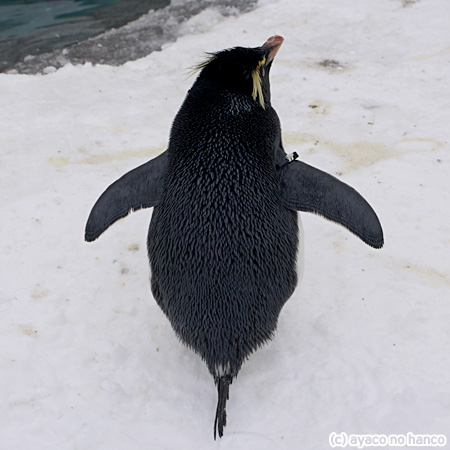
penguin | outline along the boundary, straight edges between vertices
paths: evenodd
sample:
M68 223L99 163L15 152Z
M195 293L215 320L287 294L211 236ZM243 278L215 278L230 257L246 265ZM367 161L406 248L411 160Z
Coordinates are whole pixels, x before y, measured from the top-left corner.
M94 205L86 224L85 241L94 241L112 224L132 211L154 207L147 242L151 274L151 291L156 301L169 320L178 338L204 360L217 386L218 399L213 429L214 438L223 436L230 385L249 356L274 336L280 311L297 286L296 263L300 240L298 211L315 213L344 226L372 248L382 248L384 240L380 221L369 203L354 189L332 176L297 159L297 154L287 155L283 148L280 121L271 104L269 73L275 57L285 39L275 34L258 48L236 47L209 54L206 60L196 67L198 75L173 121L167 150L157 157L129 172L107 188Z

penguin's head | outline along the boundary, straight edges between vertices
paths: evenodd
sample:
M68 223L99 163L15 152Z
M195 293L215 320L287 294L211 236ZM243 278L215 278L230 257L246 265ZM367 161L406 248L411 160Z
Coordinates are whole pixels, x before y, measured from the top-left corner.
M210 54L207 59L195 68L201 71L197 81L207 80L214 83L220 89L225 89L235 93L248 96L265 108L268 103L270 106L270 90L269 73L274 58L284 40L281 36L276 35L269 38L262 46L253 48L236 47Z

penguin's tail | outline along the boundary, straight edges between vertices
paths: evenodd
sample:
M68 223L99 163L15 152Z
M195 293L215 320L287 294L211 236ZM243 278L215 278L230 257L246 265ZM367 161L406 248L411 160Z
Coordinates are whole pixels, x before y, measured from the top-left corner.
M223 436L223 429L226 425L226 402L229 397L229 386L232 381L232 377L229 375L224 375L219 377L216 381L218 392L218 400L215 419L214 426L214 437L215 441L217 430L220 438Z

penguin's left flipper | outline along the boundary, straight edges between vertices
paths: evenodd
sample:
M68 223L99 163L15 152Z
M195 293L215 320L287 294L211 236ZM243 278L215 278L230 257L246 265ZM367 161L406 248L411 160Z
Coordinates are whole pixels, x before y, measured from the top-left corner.
M299 161L293 161L283 165L280 169L280 187L282 203L289 209L315 213L344 226L355 234L367 244L375 248L382 248L384 241L382 227L376 214L369 204L356 190L327 173Z
M164 186L164 182L168 163L167 150L157 157L142 165L132 170L110 185L97 201L94 206L90 214L86 225L85 234L85 240L89 242L93 241L99 237L109 226L119 219L138 209L156 206L159 202Z

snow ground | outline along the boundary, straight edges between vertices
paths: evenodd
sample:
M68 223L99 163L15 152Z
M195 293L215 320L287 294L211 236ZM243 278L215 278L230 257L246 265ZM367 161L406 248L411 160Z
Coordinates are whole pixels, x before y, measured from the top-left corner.
M448 25L450 3L444 0L415 1L381 0L377 2L333 1L262 0L258 9L242 16L225 18L210 8L184 24L190 34L143 59L120 66L67 66L49 75L0 75L0 117L2 182L0 188L2 277L0 288L1 357L0 362L0 446L1 450L150 449L327 449L330 432L399 434L409 432L450 434L450 278L449 171L450 37ZM151 211L141 211L117 223L92 245L83 241L85 221L95 200L112 181L165 149L172 120L193 80L185 78L185 69L202 59L202 53L237 45L257 46L276 33L286 38L271 71L273 103L281 119L286 150L299 152L303 161L334 174L360 191L379 214L387 242L381 251L371 249L341 227L304 213L306 264L303 280L281 314L276 338L250 358L231 387L227 410L229 419L224 438L214 444L212 435L216 398L214 383L202 361L176 339L168 322L151 297L145 242Z

